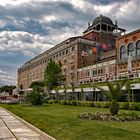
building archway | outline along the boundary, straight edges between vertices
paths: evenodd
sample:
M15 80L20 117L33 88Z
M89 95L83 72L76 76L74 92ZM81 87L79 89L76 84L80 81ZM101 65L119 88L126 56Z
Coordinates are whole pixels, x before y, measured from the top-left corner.
M125 45L122 45L120 48L120 59L126 58L127 56L126 48Z
M139 57L140 53L140 40L138 40L136 44L136 55L138 55Z
M128 46L128 56L135 56L135 50L133 42L132 44L131 42Z

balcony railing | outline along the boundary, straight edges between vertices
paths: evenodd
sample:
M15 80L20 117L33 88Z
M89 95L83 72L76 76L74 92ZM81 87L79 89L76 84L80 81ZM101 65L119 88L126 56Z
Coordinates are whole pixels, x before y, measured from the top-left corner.
M117 60L117 64L121 64L128 63L128 58L122 58L124 59L119 59ZM133 56L132 58L131 56L131 61L133 61L140 60L140 56Z
M117 64L123 64L128 62L128 58L123 58L125 59L119 59L117 60Z
M116 55L116 51L110 51L105 53L99 58L101 59L105 59L111 57L115 57Z

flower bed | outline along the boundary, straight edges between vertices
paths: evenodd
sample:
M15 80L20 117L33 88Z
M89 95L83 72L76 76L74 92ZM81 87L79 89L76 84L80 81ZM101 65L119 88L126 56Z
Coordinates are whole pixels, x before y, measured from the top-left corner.
M135 121L140 120L140 115L139 115L135 113L127 114L129 113L124 113L118 114L114 116L113 116L110 114L108 113L96 112L94 113L83 113L79 115L78 114L78 118L90 120L94 120L107 121L111 120L114 121Z

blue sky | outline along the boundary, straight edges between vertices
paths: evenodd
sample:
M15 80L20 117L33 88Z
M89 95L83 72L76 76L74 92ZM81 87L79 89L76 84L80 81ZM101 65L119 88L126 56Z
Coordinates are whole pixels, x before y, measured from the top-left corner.
M78 35L82 35L82 33L86 28L89 21L92 23L94 19L101 14L110 17L113 21L116 19L118 20L118 24L129 32L140 28L140 9L139 11L140 1L138 0L0 0L0 86L10 84L16 84L17 74L17 69L28 60L52 47L58 43L70 37Z

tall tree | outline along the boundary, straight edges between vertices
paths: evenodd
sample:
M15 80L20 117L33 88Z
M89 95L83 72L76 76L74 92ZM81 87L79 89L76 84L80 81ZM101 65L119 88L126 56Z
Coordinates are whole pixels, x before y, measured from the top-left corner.
M62 74L61 65L61 63L57 64L55 61L51 60L50 60L47 65L46 68L44 78L45 76L45 86L49 87L48 88L48 90L52 89L62 84L62 82L66 81L65 80L65 78Z

